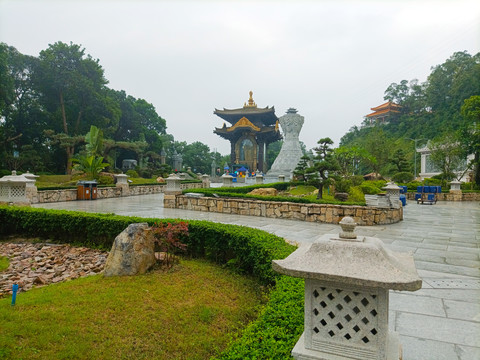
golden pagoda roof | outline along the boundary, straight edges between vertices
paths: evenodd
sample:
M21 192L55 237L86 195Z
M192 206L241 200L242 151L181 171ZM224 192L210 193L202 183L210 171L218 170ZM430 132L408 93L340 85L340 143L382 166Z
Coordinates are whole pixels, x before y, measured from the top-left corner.
M248 118L250 122L255 123L258 125L262 124L265 125L274 125L278 119L275 114L275 110L273 106L272 107L258 108L256 104L253 99L253 93L251 90L249 93L250 96L248 102L246 102L242 108L233 109L229 109L223 108L223 110L215 109L214 114L220 117L233 125L237 122L244 117Z

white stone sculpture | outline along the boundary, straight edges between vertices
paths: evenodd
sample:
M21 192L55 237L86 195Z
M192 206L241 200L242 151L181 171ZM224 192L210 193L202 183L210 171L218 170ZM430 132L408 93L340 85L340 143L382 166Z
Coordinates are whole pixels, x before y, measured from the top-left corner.
M278 181L278 175L285 175L285 180L288 181L292 179L294 169L295 169L303 154L300 144L299 135L304 122L304 117L298 114L296 109L292 108L289 108L286 114L279 118L279 122L283 131L284 141L281 149L270 170L268 171L266 176L267 182L273 182L268 180Z

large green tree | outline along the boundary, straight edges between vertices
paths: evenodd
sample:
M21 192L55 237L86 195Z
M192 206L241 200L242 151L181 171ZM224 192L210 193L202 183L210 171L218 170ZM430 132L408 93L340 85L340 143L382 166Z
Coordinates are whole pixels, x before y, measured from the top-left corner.
M335 174L335 172L339 170L339 166L334 156L333 142L329 137L320 139L317 143L319 145L313 149L315 154L313 158L313 166L308 169L307 173L311 174L308 178L308 182L318 188L318 192L317 199L321 199L323 195L323 187L329 184L330 180Z

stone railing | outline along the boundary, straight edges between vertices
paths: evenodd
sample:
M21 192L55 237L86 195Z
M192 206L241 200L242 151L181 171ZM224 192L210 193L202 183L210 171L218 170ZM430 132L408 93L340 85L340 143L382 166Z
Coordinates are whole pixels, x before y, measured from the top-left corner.
M456 191L454 190L448 193L437 193L436 196L437 201L480 201L480 193L470 192L466 192ZM406 196L408 200L415 200L415 192L407 192Z
M403 208L391 209L379 208L363 206L339 205L321 204L304 204L285 202L266 201L246 199L230 198L195 197L186 195L173 195L174 199L169 199L163 203L165 207L176 208L180 209L241 215L259 216L263 217L300 220L312 222L316 222L338 224L343 217L348 216L352 217L358 225L379 225L395 223L403 220Z
M97 199L112 198L130 196L156 194L162 193L165 191L166 185L141 185L137 186L115 187L97 187ZM36 194L32 194L31 203L43 203L54 202L73 201L77 200L77 189L58 189L56 190L41 190L36 192ZM202 183L189 183L185 184L180 184L181 190L185 189L202 188Z

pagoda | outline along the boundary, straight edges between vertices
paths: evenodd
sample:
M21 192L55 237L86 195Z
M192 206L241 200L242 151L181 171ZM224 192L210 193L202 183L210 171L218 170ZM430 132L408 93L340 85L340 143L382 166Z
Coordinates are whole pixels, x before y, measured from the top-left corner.
M375 123L384 124L388 123L390 118L395 115L400 114L401 106L390 101L378 106L371 109L373 112L365 116L365 122L369 125L374 125Z
M243 108L233 109L225 109L221 110L215 109L214 114L220 117L231 125L229 127L225 122L221 128L215 128L214 133L229 141L231 145L231 149L230 160L232 164L232 171L243 166L251 172L256 171L267 172L266 150L269 144L282 138L279 128L278 118L276 117L274 107L258 108L253 99L253 92L249 91L250 96L248 102L244 104Z

